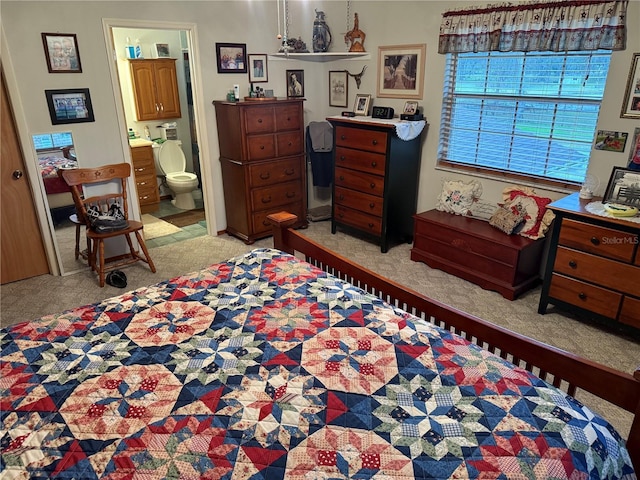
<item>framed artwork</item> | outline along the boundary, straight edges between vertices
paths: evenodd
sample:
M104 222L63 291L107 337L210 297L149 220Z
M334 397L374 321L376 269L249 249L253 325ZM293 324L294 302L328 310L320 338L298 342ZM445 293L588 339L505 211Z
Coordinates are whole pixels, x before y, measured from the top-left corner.
M637 171L621 167L614 167L607 186L602 202L605 203L617 203L631 206L640 207L640 171Z
M286 70L287 92L287 97L304 97L304 70Z
M359 116L368 116L369 112L369 107L371 99L371 94L357 94L355 99L354 108L354 113Z
M169 44L165 43L155 43L154 46L154 52L156 57L159 58L170 58Z
M249 68L249 82L253 83L268 82L267 58L267 54L251 54L248 56Z
M626 144L628 137L628 133L624 132L598 130L596 136L594 148L597 150L609 151L622 153L625 149Z
M246 44L226 43L216 43L217 67L218 73L247 73L247 65Z
M95 122L89 90L87 87L83 89L45 90L45 93L52 125L91 122Z
M343 70L337 71L329 71L329 105L335 107L348 107L348 80L347 71Z
M626 88L621 113L621 118L633 118L640 119L640 53L634 53L633 55Z
M42 37L46 60L49 73L81 73L82 71L77 41L76 34L53 33L41 33Z
M413 115L414 114L418 113L418 102L416 101L406 101L403 110L403 114Z
M378 47L377 97L384 98L394 98L421 99L423 96L426 44L415 44L413 45L402 45Z
M631 145L628 168L636 171L640 171L640 127L636 127L634 133L633 140Z

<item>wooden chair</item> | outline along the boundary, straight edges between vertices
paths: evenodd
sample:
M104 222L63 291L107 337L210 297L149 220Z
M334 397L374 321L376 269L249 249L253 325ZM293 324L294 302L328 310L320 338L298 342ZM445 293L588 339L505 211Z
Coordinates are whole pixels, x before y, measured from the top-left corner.
M126 183L131 174L131 166L127 163L120 163L93 168L63 169L61 175L70 188L79 218L85 218L88 243L91 247L89 254L89 264L94 271L98 272L100 287L104 286L106 272L138 261L142 261L148 264L152 272L156 273L156 268L149 254L142 235L143 224L137 221L129 220ZM115 201L119 204L129 224L125 229L107 233L98 233L92 229L87 211L90 206L97 207L99 211L106 212ZM125 237L129 247L129 253L121 256L105 259L104 248L104 240L120 236ZM117 189L114 193L109 193L83 198L82 186L90 186L103 183L102 189L112 186ZM134 234L144 255L140 255L133 245L132 234Z

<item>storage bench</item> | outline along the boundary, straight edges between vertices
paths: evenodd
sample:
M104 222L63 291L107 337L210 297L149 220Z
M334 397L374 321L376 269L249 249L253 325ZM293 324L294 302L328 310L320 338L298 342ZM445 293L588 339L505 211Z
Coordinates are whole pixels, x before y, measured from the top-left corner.
M424 262L432 268L436 268L474 283L486 289L496 291L509 300L513 300L519 295L535 286L540 280L539 274L544 244L544 239L532 240L519 235L508 235L493 227L486 221L435 210L414 215L414 243L411 252L411 260Z

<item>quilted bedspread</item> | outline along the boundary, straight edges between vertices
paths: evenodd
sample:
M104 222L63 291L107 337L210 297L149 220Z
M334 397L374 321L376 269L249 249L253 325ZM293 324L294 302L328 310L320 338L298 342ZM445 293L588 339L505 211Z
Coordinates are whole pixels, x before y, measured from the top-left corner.
M0 451L2 460L0 478L129 479L425 479L464 478L636 478L623 440L605 420L562 392L525 371L447 331L441 330L278 250L260 249L206 269L103 301L1 330L0 384L1 400Z

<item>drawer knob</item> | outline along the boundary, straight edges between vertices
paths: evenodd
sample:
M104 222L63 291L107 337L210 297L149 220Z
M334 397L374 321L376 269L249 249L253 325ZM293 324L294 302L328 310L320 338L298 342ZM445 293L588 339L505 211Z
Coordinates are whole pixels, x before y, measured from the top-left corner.
M577 262L574 260L570 260L572 261L568 261L570 262L568 263L570 267L574 269L577 268Z
M344 195L342 194L339 195L339 200L342 200L340 201L344 200Z
M292 146L292 142L289 142L288 145L289 146L291 147Z
M288 176L292 175L296 172L295 171L294 169L287 169L286 171L285 169L285 174Z
M373 145L377 145L378 143L378 141L374 139L372 142Z
M593 236L590 240L592 244L597 246L598 245L600 244L600 240L597 237Z
M296 194L294 193L296 192L287 192L286 195L287 198L294 198Z
M340 175L339 179L342 181L344 181L344 176L342 175Z
M371 182L373 183L370 183L370 188L374 189L375 187L375 183Z
M263 145L261 145L260 148L262 150L264 150L265 146Z
M582 300L586 300L587 298L587 294L583 292L580 292L578 295L578 297Z
M341 140L345 140L346 138L347 137L343 134L342 136L341 134Z
M260 117L257 121L257 123L262 123L263 121Z
M343 218L344 217L344 213L340 212L339 215L340 218Z
M271 196L267 196L269 197L262 197L262 200L261 198L262 203L267 204L265 203L270 203L271 201Z
M259 175L262 180L266 180L270 178L270 173L268 172L262 172L264 173L260 173L260 175Z
M341 155L340 158L341 161L344 161L345 160L345 156L343 155Z
M375 203L371 202L369 205L369 206L372 210L375 206Z
M371 166L375 168L377 166L377 162L373 161L371 164Z
M369 228L373 228L374 227L373 223L368 223Z

